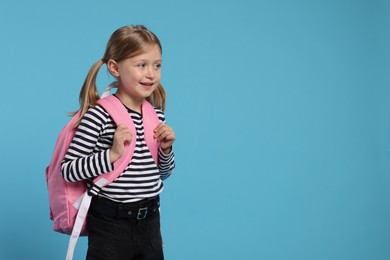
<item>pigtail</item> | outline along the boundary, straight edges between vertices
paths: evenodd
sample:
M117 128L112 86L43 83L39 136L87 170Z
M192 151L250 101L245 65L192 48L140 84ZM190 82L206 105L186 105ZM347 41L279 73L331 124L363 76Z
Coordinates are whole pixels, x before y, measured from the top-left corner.
M85 80L80 92L79 99L81 115L80 119L77 123L77 126L81 121L81 119L85 114L89 108L95 106L100 98L99 95L96 85L96 81L97 75L101 67L104 63L103 60L100 60L94 64L91 68Z
M164 111L165 111L166 103L166 94L164 89L162 85L160 83L158 86L147 99L153 106L159 108Z

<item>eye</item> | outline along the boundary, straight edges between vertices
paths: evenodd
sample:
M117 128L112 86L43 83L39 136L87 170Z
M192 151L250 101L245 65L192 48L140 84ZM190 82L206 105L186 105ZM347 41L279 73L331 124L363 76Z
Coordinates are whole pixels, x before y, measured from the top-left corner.
M147 66L146 65L145 63L139 63L141 64L137 64L137 68L138 67L142 69L143 69Z
M160 63L154 65L154 69L157 70L161 69L162 64Z

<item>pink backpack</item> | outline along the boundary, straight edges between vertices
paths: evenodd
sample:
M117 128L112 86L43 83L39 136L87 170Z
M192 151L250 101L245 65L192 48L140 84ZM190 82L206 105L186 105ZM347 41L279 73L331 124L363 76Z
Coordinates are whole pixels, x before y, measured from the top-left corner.
M46 167L46 178L48 190L50 209L50 219L54 221L53 229L58 232L71 235L66 259L72 259L75 246L79 236L83 236L87 234L86 225L86 216L93 196L87 192L86 181L72 182L66 182L63 178L61 172L61 163L76 132L75 124L80 117L80 111L66 125L61 131L58 137L50 164ZM108 96L97 101L110 115L116 124L124 124L131 130L133 137L131 143L125 147L126 150L124 155L114 163L114 171L102 175L94 179L94 184L100 187L107 185L117 178L124 170L131 160L134 151L136 140L136 131L132 120L126 109L119 99L113 96ZM144 132L145 140L155 162L157 163L157 153L159 144L153 137L153 131L159 123L159 119L152 105L145 100L142 106Z

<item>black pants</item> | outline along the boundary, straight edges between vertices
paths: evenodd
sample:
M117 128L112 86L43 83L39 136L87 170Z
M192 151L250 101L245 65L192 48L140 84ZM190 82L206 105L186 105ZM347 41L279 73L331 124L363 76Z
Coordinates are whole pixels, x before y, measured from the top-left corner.
M88 238L88 245L87 260L160 260L164 259L162 245L162 240L160 228L160 216L158 208L153 213L149 214L143 219L136 219L139 217L127 218L120 214L117 216L112 216L113 211L107 210L108 214L104 214L107 205L106 201L102 207L101 199L95 197L92 202L90 210L88 214L88 227L89 231ZM132 208L132 212L137 212L137 208ZM142 204L137 206L145 206L147 202ZM130 212L127 207L124 212Z

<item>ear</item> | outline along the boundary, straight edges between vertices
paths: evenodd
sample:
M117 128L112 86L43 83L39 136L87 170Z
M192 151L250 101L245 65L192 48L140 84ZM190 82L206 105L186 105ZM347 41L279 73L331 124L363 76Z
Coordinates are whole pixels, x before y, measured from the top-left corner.
M118 65L115 60L110 59L107 63L107 67L110 73L111 74L115 77L118 77L119 75L119 70Z

